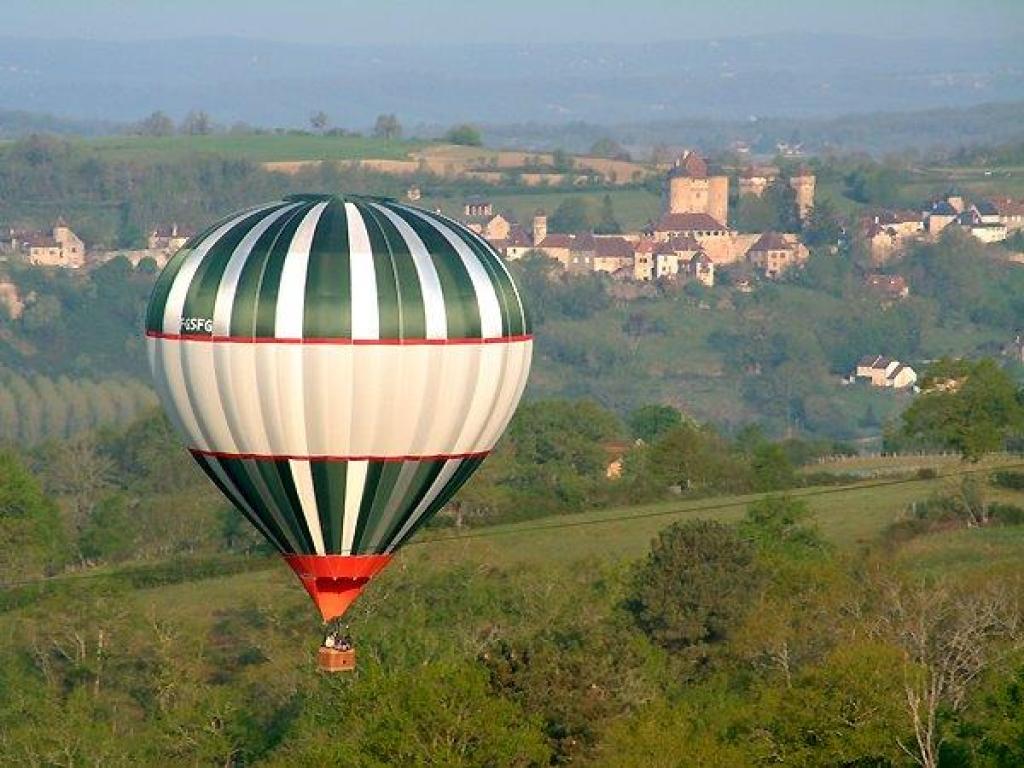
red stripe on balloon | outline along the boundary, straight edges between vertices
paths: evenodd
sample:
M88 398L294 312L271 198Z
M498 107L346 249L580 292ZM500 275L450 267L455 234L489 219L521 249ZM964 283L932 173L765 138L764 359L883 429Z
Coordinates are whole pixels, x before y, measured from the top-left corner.
M434 346L513 343L533 340L532 334L497 337L430 339L422 338L400 339L358 339L334 337L290 338L234 336L221 336L201 334L178 334L147 330L146 337L165 340L191 342L253 344L295 344L357 346Z
M287 461L291 460L317 462L347 462L358 461L381 462L430 461L456 460L486 457L492 451L488 450L474 452L437 454L429 455L406 455L384 456L362 455L342 456L241 453L217 451L195 448L189 448L191 454L222 459L244 459L260 461Z

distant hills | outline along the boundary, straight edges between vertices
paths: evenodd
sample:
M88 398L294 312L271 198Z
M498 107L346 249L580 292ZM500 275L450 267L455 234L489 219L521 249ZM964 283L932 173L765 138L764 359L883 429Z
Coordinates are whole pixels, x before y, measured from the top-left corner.
M657 144L692 145L711 152L739 141L770 154L778 141L803 144L808 151L849 150L879 153L901 149L1017 141L1024 137L1024 55L1014 42L938 39L893 42L852 36L803 34L696 41L571 44L512 42L498 45L400 46L316 45L216 38L127 42L24 40L0 37L0 139L41 131L85 136L119 132L152 111L162 110L177 120L191 109L204 109L222 126L243 122L262 127L305 128L312 112L325 110L332 126L367 131L379 113L396 113L410 135L437 136L454 123L466 120L483 126L488 145L584 151L597 139L607 135L642 151Z
M91 121L133 121L158 108L178 118L192 108L205 109L217 119L275 126L302 126L313 111L324 109L336 125L352 129L368 127L379 112L396 112L407 126L473 120L495 124L588 122L602 125L688 119L745 120L753 116L832 117L844 114L970 106L986 102L1024 100L1024 57L1017 42L946 39L887 41L852 36L796 34L696 41L563 44L516 41L495 45L401 46L315 45L218 38L125 42L0 38L0 108L64 115Z

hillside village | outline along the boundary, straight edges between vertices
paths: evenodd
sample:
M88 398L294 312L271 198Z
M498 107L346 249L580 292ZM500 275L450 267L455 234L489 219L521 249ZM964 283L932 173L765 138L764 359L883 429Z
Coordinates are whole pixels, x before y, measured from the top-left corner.
M749 165L741 169L716 167L695 151L686 150L671 164L663 167L663 201L661 214L639 229L613 234L550 231L548 213L538 208L526 225L482 196L465 199L461 212L462 221L489 241L508 261L543 255L562 267L566 275L601 274L609 277L612 292L626 299L649 295L655 285L694 283L712 289L723 272L729 272L729 284L741 293L755 290L756 278L773 280L806 263L811 253L802 236L815 210L817 178L805 164L784 169L773 165ZM902 301L911 291L903 275L884 273L885 265L916 242L935 241L948 227L958 227L984 244L998 243L1024 229L1024 201L1006 197L970 200L953 189L942 198L929 201L918 210L880 209L861 216L825 248L835 252L845 245L859 245L869 256L870 266L862 284L879 298L883 306ZM159 269L195 232L174 222L153 226L147 234L144 249L91 249L62 216L47 231L0 230L0 261L15 261L43 268L90 270L121 256L136 267L148 260ZM876 387L901 389L915 386L918 374L909 366L884 355L885 350L864 349L865 356L849 374L848 382L862 381ZM735 223L744 203L756 199L767 200L772 193L772 205L791 206L793 231L744 231ZM0 304L16 320L34 300L8 278L0 280ZM418 186L406 191L408 201L422 205Z
M810 253L799 232L740 232L731 226L729 175L711 170L707 160L688 150L678 158L666 175L663 214L640 231L611 234L549 232L547 212L537 209L527 230L508 212L495 212L492 205L482 198L466 202L462 219L511 261L539 252L561 264L569 273L601 272L621 281L694 280L713 287L716 269L746 266L769 280L805 263ZM958 226L983 243L997 243L1024 227L1024 201L1004 198L971 202L955 191L942 199L928 202L921 210L880 210L858 218L856 231L843 236L864 243L875 266L881 266L916 240L935 240L948 226ZM777 166L750 166L737 173L737 198L763 197L773 184L784 183L792 190L798 223L805 224L814 208L816 177L806 166L800 166L784 177ZM871 273L865 278L869 285L893 300L906 296L909 290L904 280Z
M709 287L714 285L716 267L748 263L770 279L805 261L810 253L796 233L741 233L729 226L729 176L711 171L707 161L691 150L680 155L667 174L663 215L642 230L613 235L549 232L547 212L539 209L533 217L529 232L505 213L495 213L489 203L474 200L464 207L464 221L483 235L509 260L516 260L533 251L559 262L570 273L601 272L610 274L615 280L646 282L663 279L693 279ZM793 190L799 216L803 220L813 208L815 176L803 166L785 180ZM761 196L778 177L778 169L751 169L740 181L740 193Z

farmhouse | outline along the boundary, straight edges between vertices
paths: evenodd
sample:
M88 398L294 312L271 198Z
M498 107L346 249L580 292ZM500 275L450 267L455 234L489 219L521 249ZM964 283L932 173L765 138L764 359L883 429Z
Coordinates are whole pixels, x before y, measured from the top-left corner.
M22 232L10 230L9 250L22 255L29 264L41 266L48 266L77 269L85 264L85 245L62 218L59 218L49 233L37 231Z
M917 374L912 368L897 361L883 356L869 356L860 359L857 364L854 375L857 379L866 379L873 387L901 389L912 386L917 383Z

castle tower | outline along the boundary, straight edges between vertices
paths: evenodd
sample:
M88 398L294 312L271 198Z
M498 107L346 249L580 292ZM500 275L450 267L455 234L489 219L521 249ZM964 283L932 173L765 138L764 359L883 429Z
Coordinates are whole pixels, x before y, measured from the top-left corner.
M815 177L808 168L802 166L790 176L789 183L795 193L798 214L801 221L805 221L814 205Z
M688 150L680 156L668 174L668 190L667 213L704 213L710 215L722 224L726 224L728 216L728 176L709 176L706 162L694 152Z
M532 242L534 246L539 245L547 236L547 219L546 214L543 209L538 209L535 213L532 223Z
M728 191L729 181L728 177L724 175L712 176L708 179L709 185L708 200L706 212L710 215L717 221L724 225L728 224Z

